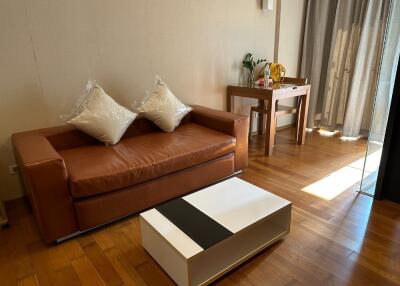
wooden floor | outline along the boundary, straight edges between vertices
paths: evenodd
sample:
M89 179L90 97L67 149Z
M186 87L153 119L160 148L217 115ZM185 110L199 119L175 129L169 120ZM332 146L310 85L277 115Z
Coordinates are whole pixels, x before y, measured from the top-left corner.
M356 186L347 190L331 200L326 200L302 191L303 188L324 178L333 172L362 157L365 150L365 141L343 142L337 137L323 137L316 133L308 133L306 146L294 146L292 130L279 131L274 156L268 158L263 156L262 138L255 138L250 147L250 166L240 177L250 182L292 201L293 205L291 232L287 238L273 246L218 281L217 285L400 285L400 206L386 201L373 202L370 197L355 192ZM173 285L173 283L142 248L139 236L138 216L134 216L114 224L55 246L48 247L41 242L35 223L28 207L19 201L8 205L10 228L0 231L0 285L157 285Z

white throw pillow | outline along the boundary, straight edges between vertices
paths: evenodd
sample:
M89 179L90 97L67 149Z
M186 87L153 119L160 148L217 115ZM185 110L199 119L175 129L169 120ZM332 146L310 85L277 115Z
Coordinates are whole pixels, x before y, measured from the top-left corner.
M172 132L180 123L184 116L192 110L192 108L182 103L170 90L161 78L157 77L153 92L149 96L145 101L138 109L141 115L153 122L165 132Z
M79 104L73 113L73 117L67 120L66 122L74 126L80 130L107 144L117 144L127 129L137 116L138 115L120 105L116 102L108 95L104 91L99 85L94 84L91 86L89 82L88 92L84 99Z

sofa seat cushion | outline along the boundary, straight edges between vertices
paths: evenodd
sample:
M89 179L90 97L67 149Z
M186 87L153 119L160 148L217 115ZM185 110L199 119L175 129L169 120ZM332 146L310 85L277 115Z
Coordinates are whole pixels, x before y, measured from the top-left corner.
M131 184L131 173L129 163L112 148L104 145L92 145L94 146L89 146L63 150L59 151L60 156L64 159L68 173L71 193L73 197L77 198L105 192L115 189L122 188Z
M60 151L60 155L64 158L69 174L71 194L76 198L80 198L113 191L124 188L206 162L235 151L235 138L223 133L192 123L180 125L173 133L155 132L124 139L118 144L112 147L100 146L92 146Z

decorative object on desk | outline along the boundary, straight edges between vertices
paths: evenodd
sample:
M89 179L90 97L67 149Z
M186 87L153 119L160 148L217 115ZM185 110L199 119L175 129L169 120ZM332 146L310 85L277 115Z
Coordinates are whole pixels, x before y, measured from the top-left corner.
M258 78L255 82L255 86L261 87L265 87L265 82L264 78Z
M285 75L286 71L285 67L281 64L277 63L271 63L270 66L270 77L271 77L273 82L283 82Z
M271 79L270 77L271 73L270 69L270 65L266 64L264 70L264 87L267 88L271 87Z
M0 228L4 227L8 225L8 220L5 209L4 204L1 200L0 202Z
M271 77L270 79L269 77L266 81L264 77L262 77L258 78L255 82L254 87L261 87L268 88L272 88L273 84Z
M253 87L255 82L255 69L257 65L263 62L267 62L266 61L265 59L258 59L256 62L253 58L253 56L251 53L247 53L245 57L242 63L243 63L243 67L248 70L248 78L247 82L249 87Z
M286 70L284 66L282 64L278 63L266 63L263 67L258 74L257 79L264 78L266 69L269 69L269 75L273 82L273 83L282 82L283 82L285 76Z

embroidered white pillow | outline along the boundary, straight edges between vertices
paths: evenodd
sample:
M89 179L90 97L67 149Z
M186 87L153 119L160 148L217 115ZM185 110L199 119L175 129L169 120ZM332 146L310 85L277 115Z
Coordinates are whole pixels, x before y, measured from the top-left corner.
M127 129L137 116L138 115L120 105L116 102L108 95L104 91L99 85L89 86L88 93L83 102L80 103L75 112L75 116L66 121L67 123L72 125L91 136L107 144L117 144Z
M165 132L172 132L180 123L184 116L192 110L192 108L184 104L176 97L162 80L161 78L157 77L153 92L152 92L144 102L138 109L141 115L153 122Z

